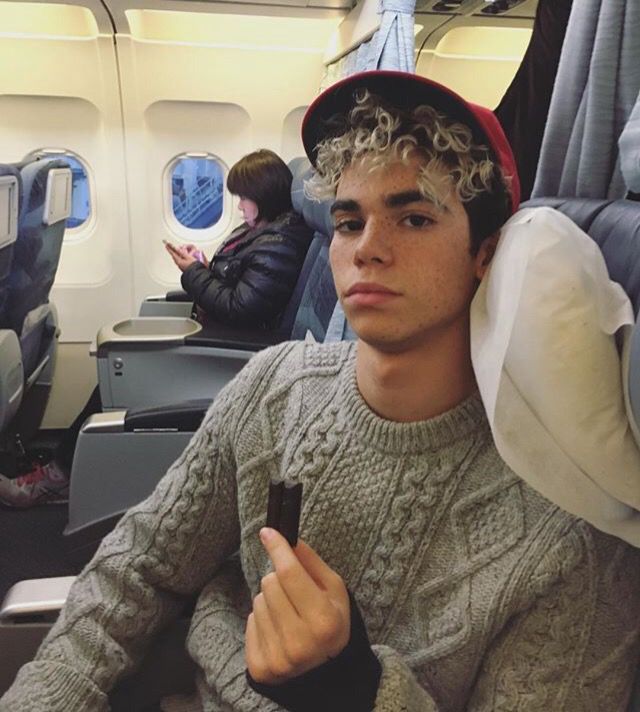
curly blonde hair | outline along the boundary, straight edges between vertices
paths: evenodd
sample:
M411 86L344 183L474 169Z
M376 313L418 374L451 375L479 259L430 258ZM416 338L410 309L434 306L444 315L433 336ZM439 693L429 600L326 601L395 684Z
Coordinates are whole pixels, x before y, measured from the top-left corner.
M493 193L498 183L506 193L506 182L499 165L493 160L489 147L474 143L471 131L466 125L450 119L430 106L422 105L409 112L385 106L380 99L366 90L358 90L354 107L346 117L333 117L328 128L330 136L317 145L316 174L306 182L305 189L310 198L321 199L334 197L341 175L347 167L367 159L371 171L397 161L406 162L417 153L424 161L419 173L418 188L425 197L441 209L449 192L453 189L462 203L468 203L485 193Z

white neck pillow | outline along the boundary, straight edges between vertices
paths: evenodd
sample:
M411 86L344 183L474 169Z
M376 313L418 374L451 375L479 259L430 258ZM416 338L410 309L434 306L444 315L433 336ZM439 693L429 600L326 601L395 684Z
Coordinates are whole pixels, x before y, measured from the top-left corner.
M582 518L602 530L640 547L640 452L632 434L625 407L621 363L615 337L617 330L634 324L632 305L621 287L610 280L599 246L562 213L547 207L522 209L503 226L497 251L471 305L472 362L498 452L511 469L536 490L563 509Z

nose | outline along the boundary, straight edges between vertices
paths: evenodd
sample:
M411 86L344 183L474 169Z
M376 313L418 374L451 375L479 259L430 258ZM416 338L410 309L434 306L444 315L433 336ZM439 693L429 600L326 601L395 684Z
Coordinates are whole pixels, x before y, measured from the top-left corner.
M354 263L360 267L368 263L387 264L391 263L392 255L391 247L389 243L389 227L384 221L373 219L369 219L358 237L354 254Z

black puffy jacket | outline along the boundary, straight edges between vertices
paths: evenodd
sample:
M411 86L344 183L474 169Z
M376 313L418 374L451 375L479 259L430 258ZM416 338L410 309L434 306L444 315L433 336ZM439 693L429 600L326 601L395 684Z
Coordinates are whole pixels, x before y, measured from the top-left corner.
M291 296L312 238L312 232L296 212L287 212L265 226L251 229L245 224L234 230L214 255L208 268L198 262L191 265L183 272L181 280L182 286L198 307L214 320L225 324L246 327L274 328L278 325L283 311Z

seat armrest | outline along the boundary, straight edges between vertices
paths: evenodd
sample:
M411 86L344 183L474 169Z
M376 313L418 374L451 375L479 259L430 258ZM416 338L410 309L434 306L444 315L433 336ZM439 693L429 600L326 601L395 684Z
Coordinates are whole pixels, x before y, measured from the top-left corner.
M0 622L31 622L55 619L66 600L75 576L62 577L35 579L19 581L10 588L5 597L0 608Z
M183 290L171 290L166 293L165 298L167 302L193 302L193 299Z
M125 427L126 410L113 410L105 412L97 413L89 417L82 426L81 431L84 433L120 433L124 431Z
M248 351L257 351L288 340L288 335L278 331L272 331L256 328L239 328L225 325L215 322L208 322L198 333L185 337L185 344L189 345L243 350Z
M192 298L182 289L178 289L176 290L172 290L160 295L150 295L144 298L144 302L193 302Z
M198 428L212 401L211 399L199 399L171 405L148 408L138 408L127 411L124 421L124 432L195 432Z

